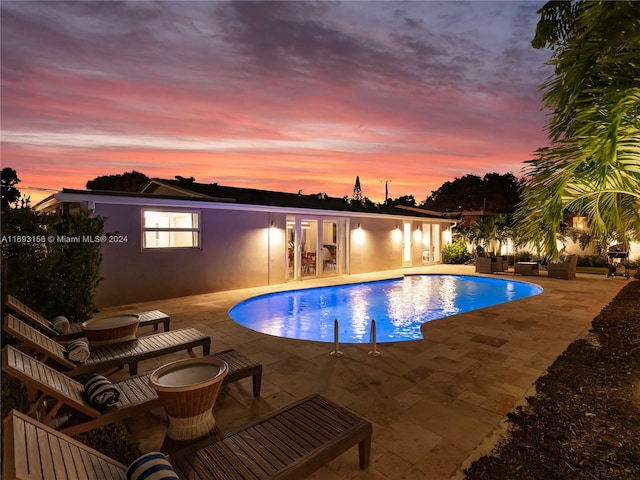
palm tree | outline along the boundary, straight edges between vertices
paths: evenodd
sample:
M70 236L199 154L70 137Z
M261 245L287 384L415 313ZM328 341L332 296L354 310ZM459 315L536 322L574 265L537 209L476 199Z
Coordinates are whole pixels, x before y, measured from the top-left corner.
M527 162L523 200L516 217L521 231L533 240L540 238L543 253L556 261L559 255L556 241L561 234L561 224L565 209L585 217L593 237L613 236L628 248L630 237L640 231L640 3L627 1L611 2L580 1L576 2L548 2L539 12L541 16L533 43L534 48L550 47L554 53L550 64L555 67L555 74L542 86L546 105L554 111L548 127L549 146L537 150L535 158Z
M493 217L483 216L471 222L469 232L469 238L473 244L481 246L486 250L489 250L490 244L493 239L494 220Z

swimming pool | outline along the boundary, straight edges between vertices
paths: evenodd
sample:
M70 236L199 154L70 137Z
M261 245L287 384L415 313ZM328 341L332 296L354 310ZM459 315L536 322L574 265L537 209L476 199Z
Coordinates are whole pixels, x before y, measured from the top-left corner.
M242 301L229 310L229 314L234 321L253 330L267 334L281 337L328 342L334 342L334 320L339 320L339 338L341 343L369 343L371 318L376 320L377 341L381 343L422 339L420 327L425 322L539 294L543 290L539 286L519 281L476 276L427 274L423 275L411 275L387 280L285 291L258 296Z

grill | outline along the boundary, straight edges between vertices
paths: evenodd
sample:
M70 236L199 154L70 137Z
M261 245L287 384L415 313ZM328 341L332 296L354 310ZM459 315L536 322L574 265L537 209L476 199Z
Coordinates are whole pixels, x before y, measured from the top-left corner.
M622 247L618 245L609 248L607 253L608 269L607 278L611 276L624 276L627 280L629 277L629 253Z

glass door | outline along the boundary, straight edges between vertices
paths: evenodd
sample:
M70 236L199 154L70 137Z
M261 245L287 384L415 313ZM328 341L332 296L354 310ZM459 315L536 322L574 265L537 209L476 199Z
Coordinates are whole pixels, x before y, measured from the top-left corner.
M297 250L296 245L296 225L294 217L288 217L286 223L287 252L287 280L293 280L297 277L296 273L299 269L299 261L295 260L300 256L295 254Z
M333 274L337 273L337 252L338 248L337 239L337 222L330 220L326 220L322 222L322 254L321 265L323 274Z
M301 277L316 277L318 273L318 257L319 253L318 242L318 224L317 220L309 219L301 219Z

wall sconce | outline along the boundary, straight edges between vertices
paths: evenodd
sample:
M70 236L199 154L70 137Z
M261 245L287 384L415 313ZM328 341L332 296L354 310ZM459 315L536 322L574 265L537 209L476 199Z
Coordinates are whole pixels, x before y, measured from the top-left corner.
M414 230L413 236L415 241L418 242L422 239L422 232L419 226L418 227L417 225L416 230Z
M452 239L452 234L451 229L448 229L443 231L443 239L445 243L451 243Z
M396 226L392 233L392 237L393 241L397 242L401 241L402 237L402 233L398 224Z
M276 225L276 222L273 218L270 222L270 226L267 230L267 235L269 244L276 245L280 244L282 235L283 235Z
M363 243L364 239L364 233L360 224L359 223L357 228L354 232L354 241L357 243Z

